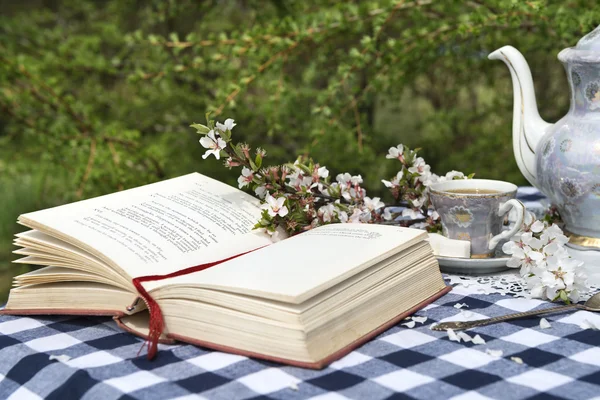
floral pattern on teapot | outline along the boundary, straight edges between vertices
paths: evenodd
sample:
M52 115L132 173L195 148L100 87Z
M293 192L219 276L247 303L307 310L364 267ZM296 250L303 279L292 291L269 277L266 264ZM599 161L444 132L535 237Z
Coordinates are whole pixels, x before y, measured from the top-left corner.
M572 95L571 108L574 113L582 116L591 111L600 110L600 66L585 64L574 64L570 65L566 65Z
M567 229L578 234L588 236L600 228L600 124L594 119L587 120L577 117L575 113L570 113L552 127L541 140L537 154L537 161L538 169L537 174L539 187L550 199L552 203L557 205L567 224Z

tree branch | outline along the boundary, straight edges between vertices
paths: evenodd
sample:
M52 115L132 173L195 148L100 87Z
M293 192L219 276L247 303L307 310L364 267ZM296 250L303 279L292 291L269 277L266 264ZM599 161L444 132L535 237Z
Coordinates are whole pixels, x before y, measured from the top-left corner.
M78 198L82 197L85 186L89 178L90 174L92 170L96 155L96 139L92 137L90 144L90 148L88 160L85 172L81 181L78 189L76 194Z

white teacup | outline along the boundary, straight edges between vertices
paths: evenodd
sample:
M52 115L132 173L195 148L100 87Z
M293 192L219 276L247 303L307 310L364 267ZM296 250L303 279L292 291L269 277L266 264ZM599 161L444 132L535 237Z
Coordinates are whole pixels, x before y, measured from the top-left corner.
M502 239L510 238L519 231L522 225L525 213L525 205L516 199L517 186L511 183L497 180L473 179L462 179L436 183L430 186L430 196L434 207L440 216L443 228L443 235L452 239L471 241L471 258L487 258L493 256L495 248ZM512 208L516 211L516 222L512 229L502 232L504 217Z

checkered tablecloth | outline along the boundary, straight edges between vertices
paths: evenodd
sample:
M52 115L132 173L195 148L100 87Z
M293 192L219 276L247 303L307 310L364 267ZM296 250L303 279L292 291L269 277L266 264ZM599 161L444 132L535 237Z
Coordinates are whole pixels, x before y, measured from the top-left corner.
M47 317L38 318L1 316L0 324L0 399L74 398L105 399L164 399L168 398L247 399L256 397L279 399L384 399L396 394L398 398L435 399L486 399L562 398L582 400L600 395L600 332L578 326L585 320L598 321L600 317L584 311L547 317L551 328L539 329L540 318L535 318L478 328L468 332L472 336L479 334L487 343L477 344L451 341L446 333L429 330L435 321L461 319L465 314L474 319L550 306L546 302L493 295L476 295L459 287L417 314L428 318L426 322L411 328L400 324L321 371L300 369L207 350L188 345L161 346L156 360L148 361L144 354L138 354L143 341L119 330L111 320L104 318ZM51 355L68 357L68 361L50 360ZM453 306L458 302L469 305L459 310Z
M459 286L417 314L428 319L412 328L401 323L322 371L301 369L208 350L189 345L160 346L157 358L149 362L141 352L142 340L123 332L109 318L91 317L22 317L0 316L0 399L78 398L93 399L248 399L252 398L293 399L436 399L440 398L469 399L588 399L600 395L600 331L579 327L587 321L600 327L600 316L585 311L547 316L551 327L541 330L539 317L473 329L468 335L479 334L485 344L452 341L445 332L431 331L431 324L442 321L476 319L552 306L547 302L490 294L478 294L476 286L465 287ZM459 310L456 304L467 304Z

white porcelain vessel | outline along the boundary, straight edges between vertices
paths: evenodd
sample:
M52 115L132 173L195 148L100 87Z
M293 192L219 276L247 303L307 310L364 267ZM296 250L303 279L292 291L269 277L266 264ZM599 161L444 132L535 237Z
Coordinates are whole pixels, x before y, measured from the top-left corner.
M580 251L591 251L585 256L600 269L600 26L579 41L575 47L562 50L558 57L565 67L571 91L571 105L567 114L553 125L541 119L537 108L531 72L522 54L512 46L505 46L491 53L488 58L502 61L508 66L512 78L514 95L513 124L513 149L518 166L527 180L549 198L552 203L557 206L565 223L564 231L570 236L569 246Z

